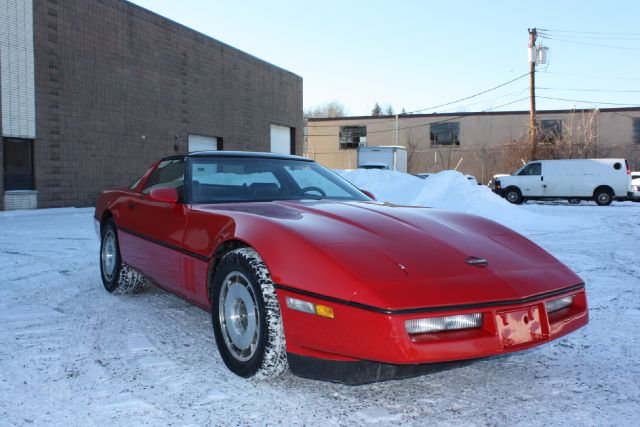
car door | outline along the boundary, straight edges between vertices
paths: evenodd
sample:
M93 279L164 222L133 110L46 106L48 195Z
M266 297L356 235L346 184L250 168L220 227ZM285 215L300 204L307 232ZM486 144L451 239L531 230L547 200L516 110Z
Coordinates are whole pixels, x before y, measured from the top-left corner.
M533 162L524 167L518 174L518 185L523 197L540 197L544 196L544 179L542 173L542 166L541 162Z
M128 206L130 218L131 232L135 239L136 253L129 254L136 268L162 286L180 292L182 278L181 274L182 242L188 215L188 206L185 202L185 159L181 158L161 160L147 179L140 192L132 196ZM178 203L166 202L155 200L150 196L150 191L157 188L175 188L179 196Z

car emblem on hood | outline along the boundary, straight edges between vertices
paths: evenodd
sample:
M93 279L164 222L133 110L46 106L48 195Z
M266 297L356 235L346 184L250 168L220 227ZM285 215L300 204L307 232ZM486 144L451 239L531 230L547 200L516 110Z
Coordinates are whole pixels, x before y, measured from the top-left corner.
M489 262L485 259L481 259L473 256L468 256L465 261L467 264L479 267L487 267Z

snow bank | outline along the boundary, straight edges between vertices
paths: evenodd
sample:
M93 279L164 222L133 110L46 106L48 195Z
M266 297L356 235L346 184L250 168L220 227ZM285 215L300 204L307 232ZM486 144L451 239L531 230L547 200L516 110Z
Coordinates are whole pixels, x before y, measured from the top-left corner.
M540 215L526 210L519 206L511 204L495 194L487 186L471 184L461 172L449 170L434 174L425 179L404 173L385 170L372 170L359 169L355 170L336 170L336 172L359 188L369 191L375 195L378 200L400 205L425 206L478 215L488 218L512 228L520 230L535 228L546 220Z

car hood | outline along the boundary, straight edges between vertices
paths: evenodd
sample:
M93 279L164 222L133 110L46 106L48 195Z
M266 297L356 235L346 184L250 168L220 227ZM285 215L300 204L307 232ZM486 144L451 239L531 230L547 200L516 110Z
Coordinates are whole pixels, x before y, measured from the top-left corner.
M581 279L551 255L524 237L505 227L482 217L430 208L398 206L374 202L296 201L280 201L268 203L256 203L221 206L202 206L202 210L226 211L232 217L236 214L258 218L285 228L315 248L315 254L306 258L308 275L314 276L315 260L319 258L338 266L344 276L332 284L315 283L312 279L299 283L282 283L294 288L391 310L513 300L530 297L581 283Z

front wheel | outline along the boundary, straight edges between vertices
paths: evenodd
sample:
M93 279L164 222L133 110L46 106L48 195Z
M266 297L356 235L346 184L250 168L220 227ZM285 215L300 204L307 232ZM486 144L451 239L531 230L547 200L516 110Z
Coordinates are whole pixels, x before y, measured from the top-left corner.
M213 327L216 341L221 357L228 368L237 375L247 378L252 377L274 377L287 370L286 345L279 304L271 277L263 261L256 251L250 248L240 248L228 253L221 259L213 280L211 311Z
M100 266L102 281L105 288L108 292L112 293L116 291L121 294L131 294L136 293L143 289L147 284L147 278L143 275L126 264L122 262L120 251L116 225L113 219L109 217L102 227L100 255Z
M513 204L520 204L523 202L523 198L521 193L519 189L514 187L508 187L504 192L504 198L508 201Z
M103 226L102 231L100 254L100 266L102 281L105 288L108 292L112 293L118 288L120 273L122 268L122 264L119 249L116 227L113 219L108 219Z

